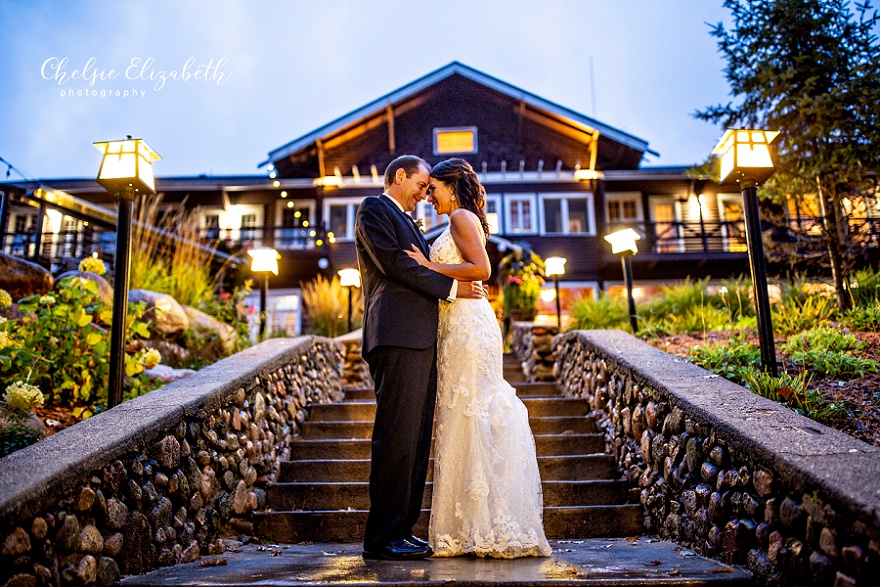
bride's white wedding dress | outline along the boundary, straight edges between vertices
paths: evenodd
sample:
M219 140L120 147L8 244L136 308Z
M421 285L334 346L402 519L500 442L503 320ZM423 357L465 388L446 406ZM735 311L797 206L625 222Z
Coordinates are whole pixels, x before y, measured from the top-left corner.
M429 526L429 541L437 556L445 557L471 553L482 557L511 558L526 556L548 556L552 553L543 528L543 499L534 440L529 426L527 409L503 377L501 330L488 300L459 299L451 303L441 301L438 335L438 390L434 456L433 493ZM431 246L430 260L437 263L460 264L464 261L448 227Z

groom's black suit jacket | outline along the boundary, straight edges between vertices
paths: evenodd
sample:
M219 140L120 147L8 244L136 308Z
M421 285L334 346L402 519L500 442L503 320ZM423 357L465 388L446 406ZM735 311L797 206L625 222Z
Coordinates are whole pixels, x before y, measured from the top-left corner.
M454 280L423 267L405 253L414 243L427 257L429 253L426 242L412 220L385 195L365 198L358 211L356 219L356 244L364 296L363 353L365 357L378 346L390 346L417 349L427 349L436 343L438 320L438 300L448 298Z

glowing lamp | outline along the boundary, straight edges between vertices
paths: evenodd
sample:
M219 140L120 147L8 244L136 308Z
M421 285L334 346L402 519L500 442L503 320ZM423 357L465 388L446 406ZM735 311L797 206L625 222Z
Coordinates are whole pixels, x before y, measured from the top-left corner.
M340 279L340 285L343 287L361 287L361 281L359 269L352 268L347 268L337 271Z
M262 247L256 247L247 252L252 257L251 268L251 272L271 272L276 275L278 274L278 260L281 256L274 248Z
M635 242L641 238L637 232L631 228L626 228L604 236L604 239L611 244L613 254L621 254L629 251L633 254L639 253Z
M97 181L107 191L132 200L137 192L155 193L155 182L152 166L152 162L162 158L141 139L132 139L129 135L126 140L94 142L94 146L102 153L102 160Z
M735 129L727 129L712 153L720 157L720 185L733 185L744 179L752 180L759 184L771 176L775 170L770 151L770 145L780 133L776 131Z
M567 259L562 257L550 257L545 260L545 272L548 277L553 276L564 275L565 272L564 267Z

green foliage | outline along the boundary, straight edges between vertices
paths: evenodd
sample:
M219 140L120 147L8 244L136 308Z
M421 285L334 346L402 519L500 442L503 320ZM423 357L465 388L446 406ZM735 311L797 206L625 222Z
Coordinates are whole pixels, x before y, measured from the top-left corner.
M759 368L761 363L760 348L756 345L747 343L743 336L736 336L724 344L716 345L703 345L692 348L689 352L689 357L692 362L729 380L740 384L744 384L742 372Z
M880 272L876 272L871 268L867 268L856 272L851 276L851 286L850 290L852 295L854 306L860 308L868 308L877 307L880 302Z
M842 323L853 330L862 331L880 332L880 302L873 306L863 307L857 306L847 311L841 319Z
M730 318L727 312L711 305L697 305L689 307L682 313L672 313L664 315L656 315L642 321L639 327L641 335L653 337L684 333L710 332L730 327Z
M33 444L40 440L45 435L43 431L25 425L21 423L15 423L5 428L0 428L0 458Z
M620 299L612 298L603 293L598 299L588 296L577 296L568 307L568 314L572 321L570 328L574 330L628 328L629 315L628 310Z
M672 315L681 315L695 308L701 308L707 305L718 307L724 307L721 298L717 295L710 295L705 291L710 278L705 278L701 280L693 281L688 277L684 282L662 286L660 297L648 305L645 311L648 315L664 317Z
M837 309L835 301L829 297L812 295L801 301L796 297L792 297L785 303L774 305L771 309L772 321L775 332L784 335L788 335L808 330L829 320L835 316Z
M854 351L859 352L865 349L866 343L858 339L852 334L827 326L819 326L789 337L780 347L781 351L789 354L814 350L838 352Z
M0 350L0 388L25 378L40 389L49 403L75 408L75 415L86 417L106 403L109 374L109 327L112 316L111 309L99 299L97 283L78 277L69 277L59 282L54 293L41 296L31 296L20 301L19 308L25 315L21 319L0 324L5 343ZM143 312L143 305L130 306L127 324L127 338L135 336L146 338L150 334L145 323L138 321ZM143 371L140 362L144 352L126 356L126 370L131 377ZM130 377L126 382L129 394L139 394L149 390L146 382Z
M801 365L806 369L834 379L850 379L858 377L864 377L869 374L878 372L878 363L874 360L857 357L845 352L813 349L805 351L796 351L791 354L792 361Z
M844 404L828 402L822 393L817 391L808 389L810 378L806 371L794 376L784 372L774 377L759 369L754 368L742 371L742 377L747 388L759 395L786 405L796 412L817 421L826 422L841 420L851 417L851 413Z
M308 332L320 336L335 337L345 333L347 328L347 309L349 290L341 286L338 277L334 276L332 280L328 280L322 275L318 275L314 280L301 284L303 300L309 316L309 325ZM363 317L363 300L360 288L353 288L352 293L352 329L361 328Z
M221 290L219 295L208 300L203 307L203 311L220 321L231 326L235 329L237 338L233 353L243 350L250 345L249 321L248 317L253 314L255 307L244 306L244 302L251 293L253 285L253 280L246 280L243 285L234 289L231 293Z
M735 321L743 317L754 316L754 310L749 295L752 285L750 279L744 276L740 276L735 278L722 281L718 297L723 308L726 309L732 321Z

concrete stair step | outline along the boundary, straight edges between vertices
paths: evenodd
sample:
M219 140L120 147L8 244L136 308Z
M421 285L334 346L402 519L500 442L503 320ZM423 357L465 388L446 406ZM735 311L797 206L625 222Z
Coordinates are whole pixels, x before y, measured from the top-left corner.
M367 439L317 439L313 440L297 439L291 443L291 460L350 459L369 459L371 455L371 441ZM605 451L604 434L548 434L535 436L536 448L538 456L552 456L601 453Z
M270 510L279 511L343 510L350 507L354 509L368 509L370 504L368 481L339 483L328 482L320 483L274 483L269 486L267 493L267 505ZM623 504L627 500L627 482L616 480L586 480L582 481L543 481L543 495L545 507L564 506L582 506ZM430 509L433 484L427 483L422 508Z
M522 371L521 367L515 366L511 366L505 365L503 369L503 376L505 380L512 384L520 382L525 382L526 380L525 376Z
M518 396L534 395L543 396L560 396L555 383L551 382L537 382L531 383L519 380L515 382L508 380L517 391ZM344 401L371 400L375 400L375 393L372 387L354 388L345 391Z
M310 409L309 421L315 422L322 421L344 421L375 420L376 402L372 400L358 400L320 404L313 404ZM531 417L558 416L586 416L589 407L585 400L574 398L539 398L527 397L521 399Z
M353 542L362 540L368 511L364 509L349 511L312 511L306 512L284 511L254 513L255 534L264 539L289 543L326 541ZM564 539L569 538L614 537L637 536L643 532L641 507L633 505L599 506L544 507L544 528L548 538ZM424 508L414 531L417 535L426 536L430 512Z
M301 437L307 439L338 439L357 438L366 439L371 437L373 421L328 421L320 422L306 421L303 426ZM595 423L591 420L582 416L559 416L557 417L547 417L529 418L530 427L534 435L549 434L587 434L596 432Z
M370 459L338 460L301 460L281 462L278 478L280 482L365 482L369 480L370 470ZM566 456L537 457L541 480L562 480L577 481L599 479L612 479L616 476L613 456L604 454ZM433 458L428 469L428 480L433 478Z

